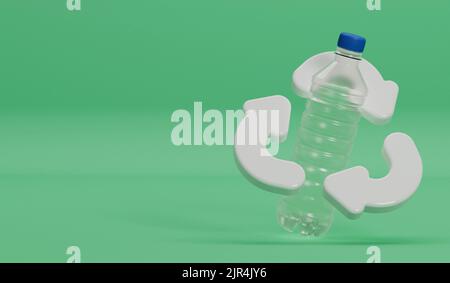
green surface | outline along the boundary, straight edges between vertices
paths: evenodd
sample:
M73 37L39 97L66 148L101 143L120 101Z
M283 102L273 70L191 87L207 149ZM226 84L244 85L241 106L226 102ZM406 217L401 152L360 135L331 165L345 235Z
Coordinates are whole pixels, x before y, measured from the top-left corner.
M203 261L264 262L345 261L365 262L367 246L379 245L383 261L450 261L449 186L448 158L450 154L450 136L448 129L450 98L448 91L450 37L448 31L449 1L383 1L382 12L368 12L364 1L285 1L237 0L143 1L82 0L82 12L68 12L63 1L45 1L3 0L0 5L0 98L0 261L65 262L67 246L80 246L82 262L116 261L169 262ZM313 54L334 49L337 36L343 30L364 35L368 40L365 57L376 65L387 79L394 79L401 87L397 110L391 124L379 127L362 120L350 163L366 165L374 177L384 175L387 169L380 152L384 137L394 131L403 131L413 138L422 154L424 175L420 188L408 203L389 214L368 214L353 222L337 213L333 227L326 238L307 242L280 229L274 218L278 196L257 189L242 176L236 167L231 146L203 146L175 147L170 140L172 112L177 109L193 109L193 101L202 101L204 109L238 109L248 99L276 94L286 95L293 103L292 129L298 126L304 102L291 91L291 74L296 67ZM293 153L295 135L290 135L279 155L288 159Z

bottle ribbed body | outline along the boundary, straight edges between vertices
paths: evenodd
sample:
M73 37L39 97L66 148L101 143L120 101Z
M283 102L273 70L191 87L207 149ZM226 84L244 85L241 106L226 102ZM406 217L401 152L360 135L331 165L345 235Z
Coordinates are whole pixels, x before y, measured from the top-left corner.
M327 232L332 223L333 215L333 209L329 203L324 197L323 190L323 180L330 174L345 168L349 159L361 115L359 110L364 98L360 93L356 95L343 86L329 84L324 84L314 87L313 97L307 101L306 108L303 113L298 133L295 151L295 159L304 168L306 175L306 180L300 191L296 194L282 199L278 207L278 220L283 228L291 232L296 231L305 236L320 236Z

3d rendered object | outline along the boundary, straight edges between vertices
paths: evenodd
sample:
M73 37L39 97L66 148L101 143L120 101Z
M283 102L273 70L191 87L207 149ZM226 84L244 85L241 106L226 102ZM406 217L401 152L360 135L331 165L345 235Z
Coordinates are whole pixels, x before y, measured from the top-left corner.
M365 208L370 212L381 212L388 211L400 205L414 194L420 183L422 175L422 163L420 155L412 139L406 134L397 132L387 136L384 142L383 155L390 167L389 173L385 177L378 179L374 179L370 178L368 170L364 167L360 166L355 167L339 172L327 176L324 183L326 193L334 199L344 209L343 213L352 218L361 214Z
M398 91L398 85L391 81L385 81L377 69L362 56L366 41L362 36L346 33L340 33L336 52L327 52L316 55L305 61L293 74L293 84L297 94L307 99L307 104L300 123L295 151L295 162L278 159L266 150L266 142L260 142L254 145L238 143L255 130L249 122L250 117L255 117L255 112L277 110L279 114L279 127L272 127L274 122L267 119L258 119L258 131L265 130L263 141L272 137L286 138L288 132L291 107L289 101L283 96L274 96L250 100L245 103L244 108L246 115L239 125L235 139L235 155L241 170L251 181L264 189L287 196L280 201L277 212L278 220L281 226L288 231L297 231L304 236L319 236L325 234L331 225L333 217L331 203L350 218L360 215L363 211L376 212L384 212L396 207L412 196L418 187L422 176L422 163L419 152L411 137L403 133L394 133L387 136L384 144L383 153L390 166L389 174L381 179L371 179L367 170L362 166L346 169L361 116L374 124L383 124L388 122L394 114Z
M279 159L271 155L267 150L265 144L257 143L252 145L249 142L241 144L239 140L249 136L250 126L248 122L251 113L257 116L259 111L279 110L279 126L277 132L270 132L271 128L269 123L265 123L264 127L266 127L267 139L271 136L278 136L281 141L285 139L288 133L290 117L291 105L287 98L279 95L246 101L244 105L245 116L240 123L237 130L235 138L235 154L243 173L247 175L255 181L259 182L260 187L264 189L282 194L289 194L296 191L304 183L305 175L303 168L296 162Z

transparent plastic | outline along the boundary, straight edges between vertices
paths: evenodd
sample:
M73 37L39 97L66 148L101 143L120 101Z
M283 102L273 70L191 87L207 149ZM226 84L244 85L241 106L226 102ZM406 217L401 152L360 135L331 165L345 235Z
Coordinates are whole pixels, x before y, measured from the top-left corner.
M333 220L333 206L325 199L323 189L323 181L327 175L345 168L349 159L361 115L359 109L364 102L367 92L367 88L358 66L362 54L338 48L333 62L313 76L312 87L312 96L308 100L302 117L295 150L295 158L304 168L306 175L306 181L298 193L281 199L277 211L278 221L283 228L291 232L297 232L304 236L322 236L329 230Z

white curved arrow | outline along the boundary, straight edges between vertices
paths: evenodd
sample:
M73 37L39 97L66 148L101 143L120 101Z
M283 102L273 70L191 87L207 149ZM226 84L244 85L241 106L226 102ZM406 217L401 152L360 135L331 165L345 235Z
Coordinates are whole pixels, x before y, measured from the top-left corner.
M363 116L369 121L374 124L383 124L389 121L394 113L399 89L397 84L392 81L385 81L380 73L371 63L364 59L359 62L359 68L366 84L368 92L364 103L360 110ZM307 98L311 97L311 93L312 79L313 75L323 69L333 61L336 56L334 52L324 52L311 57L296 69L293 75L293 82L294 88L299 96Z
M287 194L295 192L303 183L305 179L305 174L303 168L298 164L294 162L275 158L267 149L266 144L260 140L268 140L270 136L274 140L282 140L288 135L291 106L289 100L283 96L276 95L274 96L266 97L247 101L244 105L245 115L238 127L235 138L235 156L244 174L257 184L261 188L274 192L282 194ZM247 140L244 145L240 141L248 139L249 135L254 132L256 125L248 122L252 115L258 119L257 125L259 138L257 143L252 144ZM257 114L265 112L269 112L274 111L278 113L278 122L271 119L263 119Z
M419 153L413 140L406 134L397 132L387 136L384 142L383 153L385 158L390 165L390 171L385 177L378 179L370 179L368 170L361 166L354 167L328 176L324 182L325 192L338 204L338 208L344 208L347 216L352 217L360 215L365 209L370 212L383 212L397 207L413 195L420 183L422 176L422 161Z

